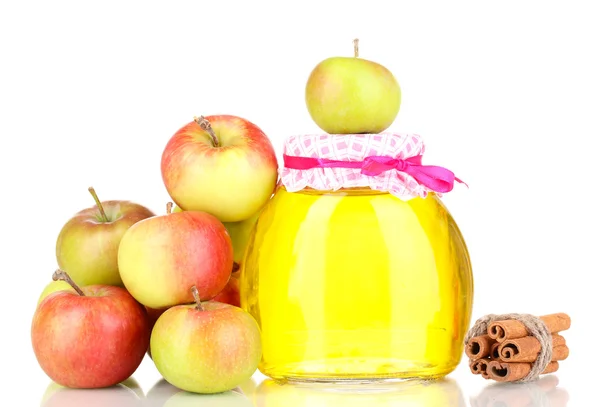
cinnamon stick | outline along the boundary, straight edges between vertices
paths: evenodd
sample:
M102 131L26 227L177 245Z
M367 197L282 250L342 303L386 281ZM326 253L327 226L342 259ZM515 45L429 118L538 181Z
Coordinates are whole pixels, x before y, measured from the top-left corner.
M506 340L499 345L498 351L500 359L505 362L534 362L538 356L542 348L541 344L534 336L527 336L522 338ZM556 334L552 334L552 345L553 349L552 356L552 361L563 360L567 358L569 353L565 338L563 336Z
M531 372L532 363L511 363L499 361L490 361L487 368L487 372L491 379L500 382L509 382L521 380ZM557 360L549 363L545 370L541 374L555 373L559 367Z
M478 374L482 375L485 379L489 379L488 369L489 363L489 359L481 358L482 359L471 360L469 365L472 373L474 374Z
M491 359L494 360L500 360L499 348L500 344L501 343L495 342L494 342L491 348L490 355Z
M483 335L471 338L468 342L465 348L465 352L468 358L472 360L481 359L490 356L491 347L496 342L486 334L487 335Z
M499 342L502 342L509 339L520 338L531 335L523 323L517 320L504 320L491 323L488 327L488 335ZM570 317L564 313L556 313L539 317L548 328L551 333L556 333L569 329L571 322Z

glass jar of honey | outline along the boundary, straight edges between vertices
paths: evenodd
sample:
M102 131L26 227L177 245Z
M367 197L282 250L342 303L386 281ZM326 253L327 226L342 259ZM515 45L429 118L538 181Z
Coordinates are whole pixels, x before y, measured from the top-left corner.
M463 347L462 342L470 321L473 291L472 273L468 250L458 227L440 198L440 194L451 190L456 178L445 168L420 165L424 146L418 135L384 133L352 135L310 135L289 137L284 146L284 163L276 191L260 215L251 236L241 270L241 305L257 319L262 333L263 357L258 369L265 375L279 381L371 381L384 379L437 378L449 373L460 363Z

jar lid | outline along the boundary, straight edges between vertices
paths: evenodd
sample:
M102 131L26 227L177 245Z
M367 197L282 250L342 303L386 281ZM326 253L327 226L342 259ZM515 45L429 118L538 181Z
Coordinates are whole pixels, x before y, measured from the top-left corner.
M418 134L400 134L384 132L377 134L360 134L342 135L320 134L290 136L284 143L284 165L280 170L281 182L289 192L296 192L307 187L318 190L338 190L342 188L365 187L390 193L404 200L420 197L425 197L431 192L440 194L451 191L455 181L462 182L450 171L441 167L421 164L421 159L426 147Z

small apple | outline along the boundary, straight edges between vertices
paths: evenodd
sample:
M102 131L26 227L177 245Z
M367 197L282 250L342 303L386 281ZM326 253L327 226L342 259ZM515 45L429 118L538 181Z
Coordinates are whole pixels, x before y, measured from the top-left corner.
M233 250L231 240L223 224L215 217L207 213L195 211L171 212L172 204L168 203L167 214L153 217L140 221L127 230L121 241L118 253L118 265L123 283L134 298L147 307L158 309L193 302L189 287L196 285L203 300L213 298L224 288L230 278L233 262Z
M238 278L230 278L230 279L224 289L215 297L210 301L215 301L232 305L240 308L240 284Z
M31 337L34 353L40 366L51 379L62 386L73 388L100 388L112 386L124 381L131 376L140 364L148 348L150 333L148 319L144 309L124 288L107 285L93 285L80 288L63 270L57 270L53 276L54 280L62 279L68 282L76 292L60 291L46 297L39 305L34 313L31 329Z
M210 301L202 303L197 289L194 285L190 290L197 304L174 306L160 316L154 327L151 338L151 348L155 365L163 377L174 386L186 391L198 393L217 393L232 390L250 378L256 370L262 354L260 333L258 325L252 316L240 308L223 303Z
M355 57L331 57L320 62L313 70L309 76L305 90L305 99L310 116L321 129L330 134L345 134L380 133L387 129L395 120L400 108L401 100L401 89L394 75L385 67L375 62L358 57L358 40L355 40Z
M223 222L235 222L244 220L250 217L262 207L272 194L276 185L278 174L278 162L272 143L260 128L246 119L230 115L214 115L195 119L181 128L170 138L163 152L161 162L161 171L164 184L170 196L178 206L185 210L209 212Z
M56 280L58 281L53 281L46 285L46 286L38 298L37 306L45 299L49 295L55 292L62 291L68 291L73 293L77 293L67 282L60 280Z
M100 202L93 188L89 187L89 190L96 202L96 206L85 209L74 215L62 228L58 236L56 244L56 255L59 268L67 272L76 283L83 286L100 284L122 286L117 261L117 254L120 241L126 230L131 226L141 220L154 216L154 213L144 206L128 201L120 201L116 200Z

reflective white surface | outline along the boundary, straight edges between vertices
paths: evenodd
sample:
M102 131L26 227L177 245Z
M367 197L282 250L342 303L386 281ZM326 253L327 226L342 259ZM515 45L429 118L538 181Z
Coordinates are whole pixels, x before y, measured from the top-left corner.
M2 277L0 288L0 406L200 406L205 405L278 406L409 406L572 407L600 405L597 388L598 288L600 218L597 199L600 72L598 2L506 1L386 2L309 0L261 5L259 1L122 1L0 0L0 214L0 254ZM160 177L160 156L170 135L195 116L222 113L244 116L259 125L272 139L280 160L285 136L319 132L308 116L304 101L305 78L320 59L336 55L352 55L352 39L359 37L362 56L382 63L396 73L403 91L401 112L390 131L420 133L427 142L426 163L448 167L470 186L457 188L443 198L467 241L473 263L475 282L473 319L492 313L522 312L537 315L566 311L574 323L565 335L571 353L554 378L527 385L496 386L470 373L465 360L444 383L402 385L390 392L364 392L360 394L272 386L259 374L239 388L244 392L209 397L183 394L164 384L148 357L133 376L139 385L94 391L53 390L33 355L29 332L36 301L56 267L55 242L61 227L75 212L93 204L86 188L93 185L102 199L134 200L161 214L168 199Z
M21 396L22 405L30 406L39 405L43 407L190 407L195 406L250 407L254 406L311 407L333 406L338 407L364 407L387 406L418 407L432 406L479 407L560 407L586 405L597 405L598 399L589 398L591 388L586 386L583 381L575 380L576 373L565 366L563 372L567 379L561 381L561 374L544 375L534 382L522 384L502 384L486 381L480 377L471 375L464 363L446 379L430 382L410 381L398 383L354 386L304 385L279 385L257 372L252 378L235 389L221 394L203 395L181 391L168 383L158 375L150 359L146 358L134 376L127 381L113 388L93 390L65 389L46 379L46 386L33 386ZM577 394L573 394L569 387L575 387Z

